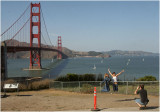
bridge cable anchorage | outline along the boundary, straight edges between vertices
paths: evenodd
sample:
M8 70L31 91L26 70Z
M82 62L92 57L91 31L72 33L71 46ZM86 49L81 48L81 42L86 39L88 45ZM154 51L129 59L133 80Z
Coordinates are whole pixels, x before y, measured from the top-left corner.
M3 34L4 35L11 27L15 25L26 12L29 8L30 5L28 5L28 7L26 9L15 22L7 29L1 34L1 38Z

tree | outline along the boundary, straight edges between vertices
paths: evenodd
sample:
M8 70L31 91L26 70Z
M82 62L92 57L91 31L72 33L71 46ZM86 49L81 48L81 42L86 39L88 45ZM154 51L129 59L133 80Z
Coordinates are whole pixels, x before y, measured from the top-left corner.
M138 81L156 81L156 78L153 76L147 76L143 77L140 78L136 80Z

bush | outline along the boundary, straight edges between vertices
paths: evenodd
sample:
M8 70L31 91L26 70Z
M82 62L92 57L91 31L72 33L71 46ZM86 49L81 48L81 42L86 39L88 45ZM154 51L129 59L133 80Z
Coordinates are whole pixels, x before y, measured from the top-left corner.
M19 83L19 91L32 90L33 90L48 89L49 87L50 80L49 79L45 79L45 80L34 81L30 82L27 84L27 81L21 81L21 83ZM3 91L4 84L17 83L17 81L12 79L8 79L10 80L7 80L3 82L1 82L1 91ZM9 89L11 90L7 90L7 92L12 92L16 90Z
M84 81L84 76L83 75L79 75L79 81Z
M84 79L83 77L84 81L95 81L95 75L93 74L84 74Z
M78 81L78 79L79 75L75 74L68 74L65 76L61 76L55 79L55 81L61 81L65 82L66 81Z
M19 89L20 91L24 91L28 89L26 84L24 84L20 83L19 85Z
M136 80L138 81L156 81L156 78L153 76L147 76L143 77L140 78Z
M33 90L47 89L49 88L49 86L50 80L46 79L45 80L37 81L32 82L31 85L30 84L28 89Z
M65 76L61 76L55 79L55 81L64 81L62 82L69 81L95 81L95 75L93 74L86 74L82 75L72 74L68 74Z
M90 94L94 92L94 91L93 87L89 84L83 84L81 90L79 90L83 93L87 93Z
M103 81L102 74L98 74L97 82L98 81Z
M67 77L68 81L78 81L78 75L76 74L67 74Z
M55 81L64 81L62 82L68 81L68 78L65 76L61 76L57 78L56 77Z

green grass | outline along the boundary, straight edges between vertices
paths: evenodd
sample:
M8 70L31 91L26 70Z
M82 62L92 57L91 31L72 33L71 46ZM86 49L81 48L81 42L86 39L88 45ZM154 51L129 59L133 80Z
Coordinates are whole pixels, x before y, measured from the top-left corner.
M63 81L63 84L60 82L56 82L54 83L59 86L56 86L56 90L57 89L63 90L65 91L78 92L87 93L87 90L89 94L91 90L94 90L94 87L98 87L95 89L97 89L97 93L100 93L103 88L104 88L104 84L101 85L101 88L100 86L100 82L81 82L79 86L79 82L75 82L69 83L70 82L64 83ZM115 93L122 94L134 94L134 90L135 91L137 87L140 83L128 83L128 87L127 88L127 83L120 83L118 86L118 92ZM159 95L159 83L157 82L153 83L144 83L145 87L146 91L147 89L148 95L155 95L155 96ZM110 85L110 92L108 93L113 93L113 88L111 83ZM83 87L83 85L86 85L84 84L88 84L88 87ZM50 86L53 88L54 88L54 86ZM62 86L62 84L63 85L63 89Z

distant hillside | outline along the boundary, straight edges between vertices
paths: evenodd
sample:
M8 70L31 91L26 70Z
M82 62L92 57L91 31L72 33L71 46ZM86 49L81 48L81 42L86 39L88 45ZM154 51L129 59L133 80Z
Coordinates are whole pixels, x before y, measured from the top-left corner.
M22 52L10 53L7 54L8 58L29 58L30 54L30 52L28 51L20 51ZM56 58L57 54L57 52L47 51L43 51L42 49L41 54L42 58ZM12 40L12 43L7 44L9 45L12 45L14 42L14 45L18 46L19 45L24 46L28 46L31 44L24 42L20 42L16 40ZM62 48L62 52L65 52L63 53L70 57L72 56L72 51L64 47ZM58 47L55 46L51 47L52 46L48 46L50 47L55 49ZM45 47L47 45L41 44L41 46ZM33 46L39 46L37 44L33 44ZM7 43L7 41L5 42Z
M86 52L74 51L69 49L65 47L62 47L62 52L68 56L69 57L104 57L119 56L156 56L160 55L158 53L154 53L141 51L127 51L115 50L103 52L98 52L92 51ZM30 54L30 52L28 51L24 51L22 52L12 53L8 53L8 58L29 58ZM48 51L42 51L41 54L42 58L56 58L57 54L56 52ZM29 43L21 42L20 42L16 40L12 40L14 44L15 45L20 45L27 46L31 45ZM33 44L33 46L37 46L37 44ZM51 47L56 49L56 46ZM41 46L46 46L42 44L41 44ZM13 43L8 44L10 45Z
M111 56L107 54L103 54L102 52L98 52L92 51L86 52L74 51L73 53L73 57L111 57Z
M68 56L69 57L78 57L76 56L83 57L87 56L96 57L110 57L110 55L101 53L102 52L89 51L91 52L84 52L74 51L69 49L65 47L62 47L62 52ZM23 52L10 53L6 54L8 55L8 58L29 58L30 54L30 52L28 51L21 51ZM42 49L41 54L42 58L56 58L57 56L57 52L47 51L43 51ZM19 45L24 46L28 46L31 44L24 42L20 42L16 40L12 40L12 43L7 44L9 45L12 45L14 42L14 45L18 46ZM50 45L49 47L56 49L56 46L51 47ZM41 44L41 46L45 47L46 45ZM33 44L33 46L37 46L37 44ZM5 42L7 43L7 41Z
M139 51L127 51L115 50L111 50L113 51L102 52L102 53L111 55L112 56L157 56L160 54L156 53L149 52Z

